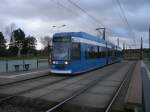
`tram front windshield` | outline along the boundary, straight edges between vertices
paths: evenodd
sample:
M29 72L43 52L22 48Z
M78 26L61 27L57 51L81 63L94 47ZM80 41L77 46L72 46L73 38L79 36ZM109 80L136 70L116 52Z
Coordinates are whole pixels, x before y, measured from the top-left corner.
M70 58L70 44L71 46L70 41L65 40L62 38L56 38L58 39L53 39L53 49L52 56L52 60L69 60Z

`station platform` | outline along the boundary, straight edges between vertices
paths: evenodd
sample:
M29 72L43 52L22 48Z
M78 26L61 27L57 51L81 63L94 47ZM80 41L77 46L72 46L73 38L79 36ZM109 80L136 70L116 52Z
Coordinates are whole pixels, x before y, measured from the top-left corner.
M129 110L135 111L136 110L141 110L142 108L142 83L141 68L141 62L139 62L141 61L137 62L135 69L133 73L133 77L132 75L130 83L128 90L125 101L126 105L125 108Z
M142 78L143 80L142 79L143 83L143 98L144 112L150 112L150 72L149 67L146 66L145 63L142 62L141 67Z
M50 71L48 67L45 68L37 69L27 71L13 72L4 73L0 73L0 85L1 85L14 82L28 79L38 77L45 75L47 75L51 72Z

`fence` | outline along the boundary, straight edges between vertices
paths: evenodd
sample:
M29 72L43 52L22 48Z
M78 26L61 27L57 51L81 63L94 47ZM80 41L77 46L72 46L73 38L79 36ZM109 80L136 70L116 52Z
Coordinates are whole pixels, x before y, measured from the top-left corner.
M48 59L23 59L21 60L0 60L0 72L11 72L15 71L15 69L14 65L23 65L21 68L20 66L20 70L23 71L24 64L25 65L26 64L30 64L30 69L35 69L44 68L48 67L49 63L48 64Z

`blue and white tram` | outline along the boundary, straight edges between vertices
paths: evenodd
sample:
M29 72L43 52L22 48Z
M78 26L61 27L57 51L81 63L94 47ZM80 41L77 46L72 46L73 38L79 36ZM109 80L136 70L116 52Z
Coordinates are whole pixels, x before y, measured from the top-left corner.
M121 49L118 47L117 47L111 43L97 37L96 37L84 32L64 32L60 33L57 33L53 35L53 44L51 56L51 65L50 70L52 73L65 74L76 74L81 73L104 66L104 65L113 63L121 60Z

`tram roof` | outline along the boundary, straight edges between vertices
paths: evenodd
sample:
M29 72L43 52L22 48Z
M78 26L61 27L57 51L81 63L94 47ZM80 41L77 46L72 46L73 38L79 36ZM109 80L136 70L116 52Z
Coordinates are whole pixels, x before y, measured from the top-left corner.
M106 41L105 40L99 37L91 35L91 34L84 32L59 32L61 33L56 33L52 36L57 36L55 37L60 36L65 36L78 37L90 40L102 43L104 43L105 45ZM116 47L114 44L108 41L107 40L107 44L113 46L111 47ZM117 46L117 48L118 48L118 47ZM119 49L120 49L120 48L119 47Z

